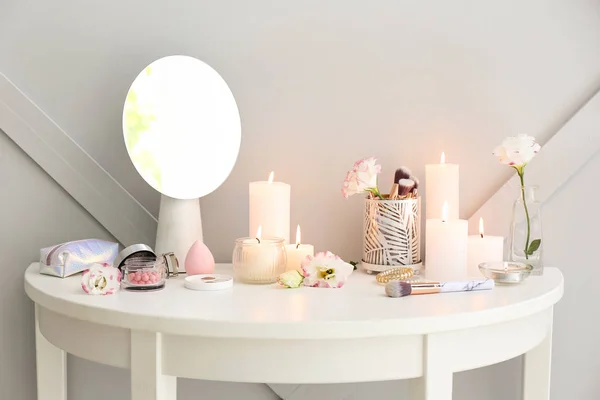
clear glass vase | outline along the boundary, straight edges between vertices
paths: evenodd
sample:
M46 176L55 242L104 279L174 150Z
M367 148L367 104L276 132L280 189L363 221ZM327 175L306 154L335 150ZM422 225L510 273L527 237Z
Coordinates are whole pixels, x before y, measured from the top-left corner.
M538 186L525 186L520 188L518 196L513 206L513 211L509 241L509 255L510 261L525 263L532 265L534 269L532 274L537 275L543 275L543 246L541 204L537 198Z

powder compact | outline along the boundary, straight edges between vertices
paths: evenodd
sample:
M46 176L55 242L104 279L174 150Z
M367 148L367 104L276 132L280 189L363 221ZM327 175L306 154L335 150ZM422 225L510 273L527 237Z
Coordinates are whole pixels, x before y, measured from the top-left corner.
M191 290L204 291L214 291L228 289L233 287L233 278L227 275L213 274L200 274L186 277L184 281L184 287Z

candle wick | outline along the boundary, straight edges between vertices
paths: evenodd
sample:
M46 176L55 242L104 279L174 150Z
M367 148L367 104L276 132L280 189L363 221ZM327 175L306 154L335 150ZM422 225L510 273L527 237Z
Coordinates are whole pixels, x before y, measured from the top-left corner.
M297 250L299 248L300 244L301 243L297 243L296 248Z
M256 239L258 242L259 245L261 242L259 238L256 238Z
M484 237L483 233L480 233L480 237L483 238Z

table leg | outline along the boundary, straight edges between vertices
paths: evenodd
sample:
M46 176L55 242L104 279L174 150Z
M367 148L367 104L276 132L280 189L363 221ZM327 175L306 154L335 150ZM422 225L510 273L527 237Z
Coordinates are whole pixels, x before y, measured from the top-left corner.
M551 366L552 334L552 314L550 318L550 323L547 334L543 341L536 347L524 355L523 360L523 400L548 400L550 396Z
M153 332L131 331L131 400L176 400L176 389L177 377L167 376L162 374L162 334Z
M37 400L67 400L67 389L66 380L67 376L66 361L66 352L56 347L46 340L42 334L39 327L39 318L40 312L39 307L36 303L35 308L36 356L37 388Z
M452 400L453 382L453 372L450 366L448 355L444 352L447 345L444 344L443 337L439 335L427 335L424 339L423 377L410 380L410 400Z

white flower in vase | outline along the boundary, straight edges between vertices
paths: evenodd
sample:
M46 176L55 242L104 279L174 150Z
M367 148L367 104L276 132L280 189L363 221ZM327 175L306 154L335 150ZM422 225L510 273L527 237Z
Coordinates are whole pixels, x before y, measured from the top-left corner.
M507 165L515 169L519 177L521 188L521 199L523 204L526 220L526 237L523 250L526 259L533 255L540 247L541 243L541 238L531 238L531 220L525 192L525 167L535 156L540 151L541 147L532 136L522 134L515 137L509 137L505 138L501 145L496 147L493 152L501 164Z

